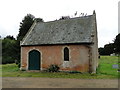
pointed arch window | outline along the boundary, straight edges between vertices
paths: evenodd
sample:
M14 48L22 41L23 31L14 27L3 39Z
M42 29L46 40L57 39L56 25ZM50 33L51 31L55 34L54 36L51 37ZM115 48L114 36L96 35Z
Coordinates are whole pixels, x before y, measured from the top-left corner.
M64 61L69 61L69 50L66 46L64 49Z

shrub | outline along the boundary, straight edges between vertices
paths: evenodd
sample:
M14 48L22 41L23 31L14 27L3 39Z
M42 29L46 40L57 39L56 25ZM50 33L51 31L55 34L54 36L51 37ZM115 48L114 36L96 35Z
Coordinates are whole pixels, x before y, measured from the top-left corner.
M58 65L53 64L49 66L48 71L51 72L58 72L60 68L59 67Z

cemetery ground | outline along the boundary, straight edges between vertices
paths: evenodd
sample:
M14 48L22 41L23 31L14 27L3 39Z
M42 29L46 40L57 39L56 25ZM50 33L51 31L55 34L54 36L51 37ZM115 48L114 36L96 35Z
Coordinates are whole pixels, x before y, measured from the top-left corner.
M54 73L46 72L32 72L20 71L17 65L15 64L10 64L2 65L2 68L0 66L0 69L2 69L3 86L4 87L8 88L11 87L19 88L22 87L31 87L42 88L40 87L46 88L44 87L52 88L67 87L67 88L71 87L76 88L74 87L83 88L81 87L86 88L84 87L89 88L93 87L96 88L117 88L118 86L118 77L120 80L120 72L118 72L118 66L117 68L118 62L118 57L116 56L101 56L101 58L99 60L99 66L96 74L83 73L67 72L58 72ZM74 84L72 84L76 82L78 83Z
M119 77L120 79L120 76L118 75L120 72L118 72L118 68L113 67L114 65L118 65L118 57L116 56L101 56L101 58L99 60L99 66L97 70L97 73L96 74L82 73L75 73L74 71L72 72L58 72L54 73L46 72L32 72L20 71L17 65L15 64L8 64L2 65L2 67L0 69L2 69L2 77L42 77L57 78L76 78L85 79L83 78L92 79L104 79L105 77L105 79L109 78L107 79L117 78Z

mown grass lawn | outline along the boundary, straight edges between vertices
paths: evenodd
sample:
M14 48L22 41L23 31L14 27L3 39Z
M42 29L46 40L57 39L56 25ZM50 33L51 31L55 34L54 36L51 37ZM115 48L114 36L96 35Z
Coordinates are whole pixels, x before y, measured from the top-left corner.
M120 79L120 76L119 76L117 71L119 69L112 68L113 63L114 64L118 64L118 57L114 56L101 56L101 59L99 61L99 66L97 70L97 74L81 73L76 73L60 72L55 73L43 72L32 72L20 71L16 64L10 64L2 65L2 77L42 77L57 78L73 78L88 79L107 79L118 78L118 76ZM0 68L1 70L1 66Z

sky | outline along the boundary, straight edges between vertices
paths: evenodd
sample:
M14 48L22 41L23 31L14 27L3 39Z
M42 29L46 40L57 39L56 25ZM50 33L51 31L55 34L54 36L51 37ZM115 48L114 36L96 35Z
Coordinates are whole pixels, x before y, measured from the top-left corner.
M76 11L77 11L77 16L78 16L82 13L89 15L93 14L93 10L97 11L96 12L97 25L98 35L98 47L104 47L105 43L106 44L112 43L118 33L118 4L119 0L1 0L0 3L0 34L3 38L4 37L8 35L12 35L15 37L18 35L19 31L19 27L20 23L24 17L25 16L30 13L31 14L35 16L37 18L43 18L44 22L51 21L58 19L62 16L68 16L73 17Z

